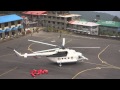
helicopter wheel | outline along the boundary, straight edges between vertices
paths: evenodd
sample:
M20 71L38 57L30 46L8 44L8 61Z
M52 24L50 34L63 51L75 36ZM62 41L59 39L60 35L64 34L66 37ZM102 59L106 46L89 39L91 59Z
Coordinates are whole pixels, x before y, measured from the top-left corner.
M60 62L59 66L61 67L62 65Z

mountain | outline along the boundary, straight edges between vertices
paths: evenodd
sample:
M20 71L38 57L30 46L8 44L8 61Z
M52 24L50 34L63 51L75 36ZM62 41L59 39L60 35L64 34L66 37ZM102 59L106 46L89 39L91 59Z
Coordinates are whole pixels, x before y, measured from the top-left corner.
M2 15L15 14L22 15L20 14L24 11L0 11L1 16Z
M82 16L82 18L87 20L90 21L91 21L96 18L96 15L100 15L101 20L106 20L110 21L108 20L113 21L111 20L115 17L114 16L106 13L97 12L93 11L70 11L70 13L77 14L83 15ZM0 14L14 14L15 13L19 15L22 14L20 13L24 11L0 11Z
M70 13L83 15L81 16L84 20L85 19L89 21L91 21L96 18L96 15L100 15L101 20L112 21L112 20L114 17L115 16L105 13L98 12L90 11L70 11Z

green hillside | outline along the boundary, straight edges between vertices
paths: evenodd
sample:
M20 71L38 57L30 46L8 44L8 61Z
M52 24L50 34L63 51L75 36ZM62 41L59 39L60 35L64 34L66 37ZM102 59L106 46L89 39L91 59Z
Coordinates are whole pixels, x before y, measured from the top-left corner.
M91 21L96 18L96 15L100 15L102 21L103 20L108 20L109 21L110 20L111 22L114 16L111 15L106 13L102 13L91 11L70 11L70 13L78 14L82 15L82 18L86 19L90 21Z

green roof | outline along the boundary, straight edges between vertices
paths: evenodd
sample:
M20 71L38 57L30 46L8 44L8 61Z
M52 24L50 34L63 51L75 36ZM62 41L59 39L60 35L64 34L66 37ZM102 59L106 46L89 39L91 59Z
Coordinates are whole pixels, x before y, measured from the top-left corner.
M101 25L103 26L114 27L120 27L120 22L110 21L109 21L100 20L96 23Z

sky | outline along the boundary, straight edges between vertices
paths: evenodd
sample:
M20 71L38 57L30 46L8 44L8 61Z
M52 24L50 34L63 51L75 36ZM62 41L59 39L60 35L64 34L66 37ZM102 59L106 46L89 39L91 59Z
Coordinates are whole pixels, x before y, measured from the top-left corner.
M117 16L120 18L120 11L97 11L95 12L100 12L107 13L112 15Z

